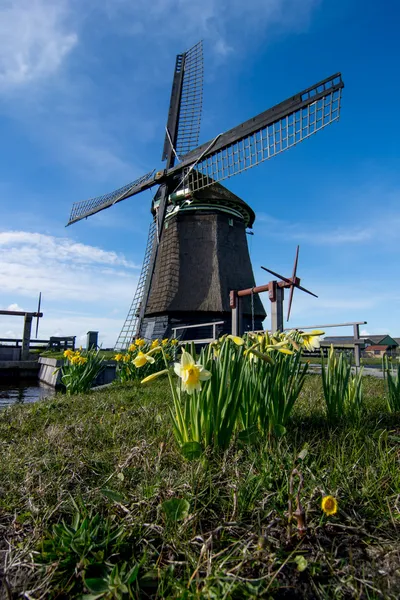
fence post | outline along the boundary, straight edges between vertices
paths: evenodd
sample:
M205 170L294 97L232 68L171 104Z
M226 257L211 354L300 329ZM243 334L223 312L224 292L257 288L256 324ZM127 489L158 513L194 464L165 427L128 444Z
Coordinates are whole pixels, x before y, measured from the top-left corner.
M31 335L32 315L25 313L24 324L21 355L21 360L29 360L29 351Z
M283 306L284 294L284 289L278 286L277 282L273 281L274 288L272 292L273 296L275 300L271 302L271 330L273 334L277 331L283 332L284 328Z
M231 331L233 336L239 336L240 326L241 322L240 313L240 299L237 294L237 290L232 290L230 293L230 306L232 313L232 322Z
M358 323L353 325L354 339L354 344L355 364L358 369L360 366L361 349L360 346L360 336L359 327Z

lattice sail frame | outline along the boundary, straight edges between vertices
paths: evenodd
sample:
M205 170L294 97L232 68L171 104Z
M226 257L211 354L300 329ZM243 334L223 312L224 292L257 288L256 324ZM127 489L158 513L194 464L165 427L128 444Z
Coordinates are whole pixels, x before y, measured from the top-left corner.
M182 86L176 147L176 151L179 156L183 156L193 149L197 147L199 139L203 99L203 48L202 41L201 41L185 53L183 82Z
M324 93L326 94L314 102L309 103L287 115L259 128L232 143L227 145L213 153L212 149L194 165L186 167L183 173L182 182L193 191L197 191L206 187L214 181L221 181L255 166L269 159L303 141L340 118L341 87L329 92L329 86L334 86L340 80L340 76L336 76L324 84L325 89L319 91L318 87L305 91L302 96L302 101L309 102L313 95Z
M78 202L73 203L68 224L69 225L79 220L84 216L86 217L98 212L110 206L141 191L147 187L151 187L145 184L150 183L155 184L153 182L155 170L152 171L144 175L132 182L114 191L101 196Z

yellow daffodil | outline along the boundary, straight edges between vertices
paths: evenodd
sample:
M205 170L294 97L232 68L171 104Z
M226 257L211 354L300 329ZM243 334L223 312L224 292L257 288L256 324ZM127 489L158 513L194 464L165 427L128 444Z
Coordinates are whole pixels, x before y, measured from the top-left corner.
M125 363L130 361L131 360L131 356L130 358L129 354L125 354L123 357L123 362L125 362Z
M174 346L178 344L178 339L175 339L175 338L171 340L171 344L174 345Z
M141 338L137 338L139 339L136 339L135 343L136 347L140 347L139 348L144 346L145 344L145 340Z
M146 354L141 351L139 351L135 359L132 361L136 368L138 368L142 367L148 362L152 365L155 361L155 359L147 354Z
M79 358L78 356L78 363L79 365L83 365L87 363L88 360L87 357L80 356Z
M320 336L326 332L318 330L314 330L309 333L299 332L302 339L303 344L306 349L311 352L315 350L320 348Z
M74 353L71 349L67 349L69 350L64 351L63 356L68 359L70 359L74 354Z
M136 350L136 346L134 343L130 345L128 349L129 352L134 352Z
M244 344L244 339L238 336L230 335L226 336L237 345L240 346Z
M163 345L161 346L166 346L168 344L169 340L168 338L164 338L161 343Z
M159 345L159 341L160 340L156 339L152 341L151 345L151 349L153 349L159 346L160 344Z
M118 362L122 361L124 357L123 356L121 353L119 353L115 355L114 360Z
M248 351L248 352L250 355L250 360L254 360L251 355L253 355L258 358L259 358L268 363L272 364L274 362L273 361L270 356L261 352L260 352L254 348L250 348Z
M187 392L190 396L195 390L201 391L201 382L210 379L211 373L205 369L201 364L195 362L192 356L187 352L183 350L180 363L174 363L174 372L180 377L182 381L181 385L183 390Z
M168 369L164 369L164 370L152 374L144 378L141 382L142 384L145 383L152 381L160 376L168 373Z
M328 515L328 516L336 514L338 507L337 499L332 496L329 495L322 498L321 507L324 513Z

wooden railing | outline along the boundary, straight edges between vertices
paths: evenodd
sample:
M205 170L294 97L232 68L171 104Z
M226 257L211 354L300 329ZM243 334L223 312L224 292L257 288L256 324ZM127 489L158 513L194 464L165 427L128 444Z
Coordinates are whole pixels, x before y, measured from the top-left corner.
M181 344L193 342L197 344L205 344L209 343L213 341L217 338L217 325L224 325L226 321L218 321L216 322L202 323L193 325L189 325L174 327L172 330L174 338L179 338L179 334L178 331L195 328L208 327L212 326L212 338L197 339L189 340L184 340L180 341Z

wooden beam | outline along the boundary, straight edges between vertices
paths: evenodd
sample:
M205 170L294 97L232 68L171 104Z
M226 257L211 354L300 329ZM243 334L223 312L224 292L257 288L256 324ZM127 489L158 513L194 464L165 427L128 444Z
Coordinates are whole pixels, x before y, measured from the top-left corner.
M0 310L0 315L19 316L23 316L23 317L27 316L32 317L43 317L43 313L31 312L16 311Z

